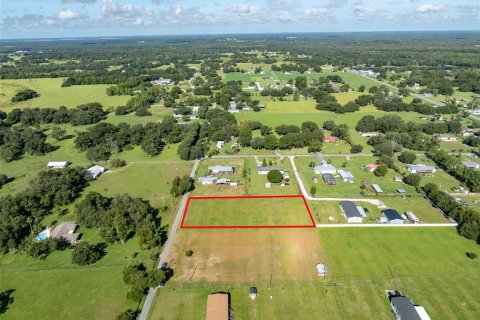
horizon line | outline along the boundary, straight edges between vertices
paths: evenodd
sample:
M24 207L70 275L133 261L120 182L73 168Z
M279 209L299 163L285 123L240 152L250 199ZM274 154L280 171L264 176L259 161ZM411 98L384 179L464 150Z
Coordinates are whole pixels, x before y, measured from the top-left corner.
M196 36L200 37L204 36L217 36L240 35L271 35L294 34L353 34L372 33L370 34L379 33L439 33L456 32L461 33L480 32L480 29L462 29L430 30L424 29L426 30L400 30L354 31L310 31L288 32L289 31L281 32L243 32L221 33L196 33L162 34L149 34L127 35L119 35L87 36L69 36L47 37L17 38L0 38L0 41L26 41L30 40L34 41L45 40L61 40L66 41L70 40L93 39L114 39L125 38L148 37L181 37L187 36L192 37Z

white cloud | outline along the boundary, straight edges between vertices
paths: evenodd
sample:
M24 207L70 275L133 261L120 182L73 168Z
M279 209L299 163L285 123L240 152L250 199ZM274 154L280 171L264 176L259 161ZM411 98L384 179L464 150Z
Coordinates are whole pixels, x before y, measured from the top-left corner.
M80 15L79 13L68 9L63 9L65 10L61 10L57 15L57 18L60 20L71 20L76 19L80 17Z
M138 7L131 4L124 4L118 3L112 0L104 0L102 4L100 20L106 22L118 24L123 26L134 25L132 26L141 25L150 25L154 24L154 9L147 7Z
M327 8L323 6L318 5L304 10L304 13L306 17L310 17L327 16L331 15L331 11Z
M233 4L228 7L228 10L233 13L238 15L245 16L256 14L258 12L258 8L257 7L243 4Z
M447 6L444 4L437 4L428 3L418 6L415 10L416 12L421 13L425 13L438 12L444 9Z
M354 12L355 16L359 17L363 17L370 14L375 13L377 10L377 8L373 6L369 5L357 4L354 8Z

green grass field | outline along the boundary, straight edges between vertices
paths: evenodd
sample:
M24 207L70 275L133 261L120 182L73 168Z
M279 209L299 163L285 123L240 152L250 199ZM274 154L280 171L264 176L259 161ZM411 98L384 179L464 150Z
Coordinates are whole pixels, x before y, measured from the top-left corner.
M311 221L309 217L307 209L302 198L278 198L274 199L266 198L231 198L209 199L194 199L190 199L188 210L185 219L185 226L281 226L304 225L311 225Z
M38 79L0 80L0 110L7 112L14 108L37 107L54 107L65 106L71 108L81 104L93 102L99 102L105 107L113 107L125 104L129 100L130 96L107 96L106 89L111 85L87 85L73 86L64 88L60 86L62 85L64 78L44 78ZM13 103L10 100L17 92L27 88L33 89L39 93L40 97L26 101Z
M232 237L239 243L223 242L219 240L228 238L224 232L217 233L186 230L178 234L176 241L180 252L172 256L180 272L179 276L189 278L183 271L190 267L189 277L197 265L203 277L199 280L195 274L192 281L178 282L174 280L164 288L157 291L157 298L150 314L150 319L201 319L205 318L207 294L223 291L231 293L231 305L238 319L378 319L394 319L384 290L400 290L417 304L424 306L432 319L477 319L480 308L480 288L476 285L480 277L480 261L466 258L465 252L470 251L480 254L478 245L459 236L453 228L398 229L350 228L303 230L310 243L308 250L313 259L298 260L296 265L284 265L281 256L292 254L290 245L281 246L287 234L278 233L276 238L272 235L272 243L264 244L265 233L247 233L243 236ZM314 269L317 262L325 262L328 266L329 274L325 280L315 277ZM249 286L257 286L259 295L254 302L247 297ZM190 247L195 251L192 258L184 257L181 250ZM208 265L211 276L207 277L201 268ZM249 256L249 264L242 264L244 255ZM257 241L260 248L245 247L246 243L254 246ZM265 251L265 246L270 246L277 251ZM316 236L313 245L310 232L314 232ZM302 236L297 233L293 240ZM206 240L216 239L213 243ZM204 252L211 253L203 257Z

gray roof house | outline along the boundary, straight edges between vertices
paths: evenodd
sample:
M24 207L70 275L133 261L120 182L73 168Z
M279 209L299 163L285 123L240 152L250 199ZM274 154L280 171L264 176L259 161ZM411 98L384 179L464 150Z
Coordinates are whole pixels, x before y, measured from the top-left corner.
M74 233L74 232L78 225L74 222L63 222L58 225L51 231L50 236L57 239L63 238L68 241L72 243L77 241L80 235L79 233Z
M107 169L98 165L95 165L86 170L92 178L95 179L103 173L107 171Z
M321 175L323 180L324 180L325 184L330 185L336 185L336 181L335 177L331 174L327 173L325 173Z
M356 202L350 201L340 201L340 207L342 211L343 215L344 215L348 223L362 223L363 219L363 216L358 208L355 203Z
M427 318L420 316L419 311L409 298L406 297L399 294L396 294L389 297L391 306L395 317L399 320L418 320L431 319L427 316ZM421 314L426 314L425 312Z
M414 165L408 165L407 169L408 169L409 172L419 174L433 174L436 172L436 168L432 166L430 166L423 164L418 164Z
M267 166L260 166L258 167L257 168L257 173L261 175L265 175L269 173L269 172L273 170L277 170L284 174L285 172L283 167Z
M463 159L462 164L471 169L478 169L480 166L478 163L472 161L464 160Z
M213 174L233 174L234 172L234 167L232 166L228 166L216 165L214 166L209 166L208 169Z
M354 183L354 177L350 171L342 170L338 170L338 173L343 181L345 182Z
M383 211L383 214L386 218L390 224L403 224L403 220L404 221L402 217L396 210L392 209L387 209Z

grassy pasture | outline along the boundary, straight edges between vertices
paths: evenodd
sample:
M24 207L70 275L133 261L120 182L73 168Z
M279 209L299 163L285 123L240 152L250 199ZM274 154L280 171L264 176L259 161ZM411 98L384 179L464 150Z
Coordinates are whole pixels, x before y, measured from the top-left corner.
M465 251L480 253L479 245L458 236L454 228L395 229L352 228L295 231L277 230L272 235L271 230L239 230L231 231L180 230L175 240L173 253L169 258L176 273L170 284L158 291L149 319L201 319L205 318L207 294L227 290L231 295L231 304L237 319L262 319L266 318L285 319L391 319L392 315L384 290L389 289L400 290L416 303L424 306L432 319L477 319L480 306L480 290L476 284L480 276L480 261L467 259ZM329 274L324 281L315 274L315 265L319 262L325 262L329 269ZM259 295L254 302L247 297L249 286L257 286ZM184 252L190 249L194 251L193 257L186 257Z
M40 319L54 314L62 319L78 318L83 319L112 319L119 313L129 308L135 309L137 304L126 299L125 286L122 279L122 272L125 267L133 262L148 262L148 252L140 252L133 258L135 252L139 251L137 238L133 238L123 244L109 245L106 250L107 254L99 261L93 265L84 267L72 264L71 259L72 250L52 252L45 260L38 259L34 260L24 255L18 254L11 254L0 257L0 270L1 276L0 291L11 289L15 290L13 294L14 302L10 305L4 319ZM102 241L95 230L80 229L84 239L94 242Z
M105 107L113 107L125 104L130 98L130 96L107 96L106 89L111 85L85 85L66 87L61 87L64 78L43 78L41 79L36 79L0 80L0 110L7 112L15 108L38 107L54 107L65 106L71 108L81 104L93 102L99 102ZM26 101L13 103L10 100L17 92L27 88L33 89L39 93L40 97Z
M237 198L199 199L191 198L189 204L184 223L185 226L268 226L284 226L301 225L306 226L312 224L306 207L302 198Z

